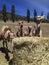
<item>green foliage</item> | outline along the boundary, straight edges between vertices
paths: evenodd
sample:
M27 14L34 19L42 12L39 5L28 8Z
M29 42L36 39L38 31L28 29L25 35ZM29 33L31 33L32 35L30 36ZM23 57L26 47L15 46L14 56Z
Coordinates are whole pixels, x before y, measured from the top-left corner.
M41 16L43 16L43 10L41 13Z
M30 11L31 10L27 9L27 18L28 24L30 21Z
M15 20L15 7L16 6L12 5L11 14L11 18L14 23Z
M34 11L34 19L37 15L37 12L35 8Z
M49 11L47 14L47 19L49 22Z
M3 21L6 22L7 18L6 13L6 5L4 3L2 13L3 17Z
M35 8L34 11L34 20L36 23L37 19L36 21L37 12Z

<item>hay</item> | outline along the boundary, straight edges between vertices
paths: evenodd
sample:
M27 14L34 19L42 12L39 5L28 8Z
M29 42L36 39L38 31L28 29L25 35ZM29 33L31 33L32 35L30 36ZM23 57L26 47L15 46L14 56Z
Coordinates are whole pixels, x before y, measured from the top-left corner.
M49 65L49 38L44 38L40 37L42 38L36 37L19 37L21 38L17 38L13 39L12 44L13 42L13 48L14 46L13 51L13 65Z

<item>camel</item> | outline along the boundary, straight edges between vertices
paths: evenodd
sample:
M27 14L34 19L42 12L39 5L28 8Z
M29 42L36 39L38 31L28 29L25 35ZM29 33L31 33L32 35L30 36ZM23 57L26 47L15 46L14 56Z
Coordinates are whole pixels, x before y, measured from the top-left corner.
M40 37L42 37L42 31L40 27L41 22L45 19L45 16L36 16L36 22L34 28L34 35Z
M5 43L7 48L8 48L7 42L11 40L9 39L14 35L9 26L5 25L1 28L0 39L1 40L3 40L3 47L5 47Z
M23 21L19 21L18 31L16 32L16 36L19 37L23 37Z

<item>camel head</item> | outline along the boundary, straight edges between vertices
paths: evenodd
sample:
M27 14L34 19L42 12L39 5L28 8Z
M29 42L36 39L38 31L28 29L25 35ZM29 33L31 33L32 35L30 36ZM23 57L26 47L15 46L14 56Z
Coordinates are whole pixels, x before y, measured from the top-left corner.
M19 25L21 29L23 26L23 21L19 21Z
M41 21L45 20L45 16L36 16L36 19L39 21Z

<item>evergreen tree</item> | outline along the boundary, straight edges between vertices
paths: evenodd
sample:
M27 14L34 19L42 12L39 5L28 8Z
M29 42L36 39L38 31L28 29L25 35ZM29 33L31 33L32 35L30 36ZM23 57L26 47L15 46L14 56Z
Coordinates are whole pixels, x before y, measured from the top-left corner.
M31 10L27 9L27 18L28 24L30 21L30 11Z
M43 10L41 13L41 16L43 16Z
M34 19L37 15L37 12L35 8L34 11Z
M47 14L47 19L49 22L49 11Z
M4 3L2 13L3 17L3 21L6 22L7 18L6 13L6 5Z
M36 21L37 12L35 8L34 11L34 20L36 23L37 19Z
M15 20L15 7L16 6L12 5L11 14L11 18L14 23Z

